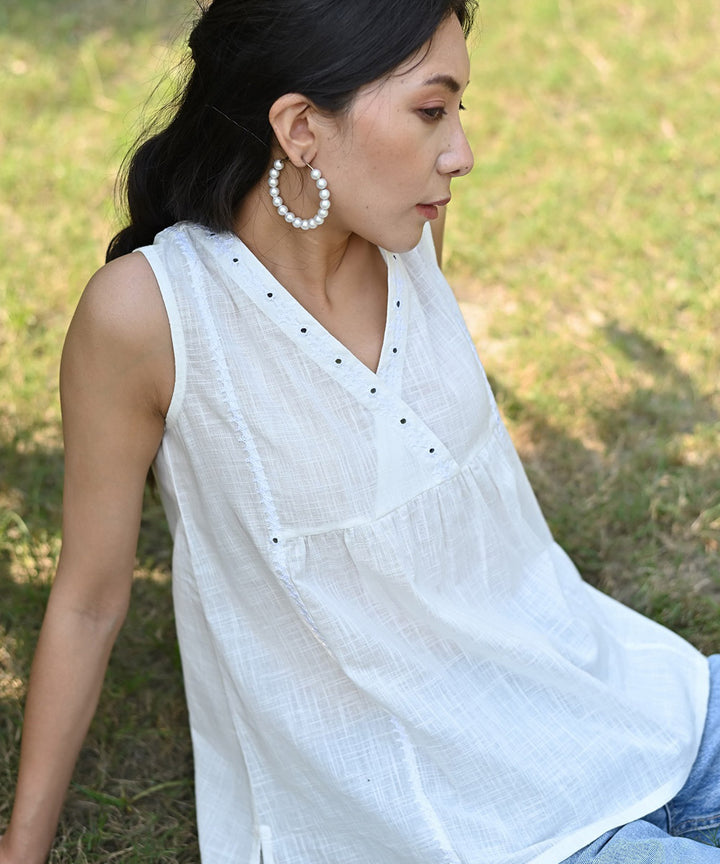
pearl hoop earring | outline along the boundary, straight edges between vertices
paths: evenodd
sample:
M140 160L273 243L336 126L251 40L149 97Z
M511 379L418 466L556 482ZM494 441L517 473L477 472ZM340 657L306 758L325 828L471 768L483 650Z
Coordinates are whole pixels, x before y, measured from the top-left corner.
M288 223L294 227L303 230L312 230L322 225L328 215L331 206L330 197L327 181L323 177L319 169L313 168L308 162L304 163L310 170L310 175L319 191L320 203L317 213L311 219L303 219L295 215L284 202L279 191L279 176L285 165L285 160L277 159L270 170L268 181L269 192L272 198L272 202L278 213Z

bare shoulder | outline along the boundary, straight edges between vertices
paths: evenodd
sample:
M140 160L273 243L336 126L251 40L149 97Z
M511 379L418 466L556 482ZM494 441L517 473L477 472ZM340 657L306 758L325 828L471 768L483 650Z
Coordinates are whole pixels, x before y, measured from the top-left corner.
M143 380L147 398L157 404L159 410L165 413L171 397L174 379L174 363L169 321L155 275L146 258L140 253L130 253L106 264L94 274L83 291L68 332L63 354L63 367L71 369L81 365L88 371L107 374L112 370L125 376L137 377L140 384Z
M70 325L62 354L60 383L65 459L63 507L63 547L53 595L70 597L76 608L95 610L111 609L113 615L126 604L136 548L145 479L163 438L166 414L174 383L174 366L169 325L160 293L150 265L140 253L133 253L103 266L87 283Z
M111 331L116 336L138 341L153 335L159 337L168 327L167 317L155 275L146 258L140 253L131 253L105 264L92 276L82 295L75 317Z

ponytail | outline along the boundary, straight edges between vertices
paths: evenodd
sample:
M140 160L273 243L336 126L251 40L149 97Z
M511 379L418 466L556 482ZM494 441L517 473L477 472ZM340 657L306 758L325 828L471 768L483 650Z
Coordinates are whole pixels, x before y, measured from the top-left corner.
M219 231L230 230L237 209L244 196L262 177L270 156L271 129L267 120L263 138L240 128L216 107L206 104L197 66L183 94L176 114L167 126L141 143L131 156L121 178L121 189L130 223L113 237L106 254L106 262L128 253L141 246L151 244L157 233L179 221L197 221Z

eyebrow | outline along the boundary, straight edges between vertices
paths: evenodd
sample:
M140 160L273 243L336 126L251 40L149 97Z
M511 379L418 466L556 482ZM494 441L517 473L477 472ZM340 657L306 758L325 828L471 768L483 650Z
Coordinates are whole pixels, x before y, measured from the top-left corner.
M422 86L426 86L440 84L453 93L457 93L461 91L461 86L457 80L450 75L444 74L437 74L424 81Z

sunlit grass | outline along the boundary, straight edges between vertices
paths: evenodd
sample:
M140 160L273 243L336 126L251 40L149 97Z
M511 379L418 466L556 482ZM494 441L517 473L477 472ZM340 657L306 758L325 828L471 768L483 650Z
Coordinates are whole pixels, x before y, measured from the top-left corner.
M497 391L498 397L555 531L589 578L663 620L665 608L653 592L667 590L682 604L695 608L718 596L720 472L718 373L720 366L720 174L715 143L720 91L720 11L714 4L659 0L655 4L549 1L485 8L481 36L476 40L467 125L476 148L476 168L469 183L459 184L450 221L449 271ZM685 624L682 631L707 649L718 645L718 616L714 613L701 628Z
M0 830L8 817L17 762L21 709L32 652L59 549L62 468L57 377L63 335L82 286L102 262L113 225L113 183L123 152L139 130L141 110L162 68L175 60L166 41L194 6L168 2L28 2L0 10L0 88L4 98L0 119L0 505ZM169 591L168 543L157 503L149 500L131 613L113 656L99 711L79 761L51 862L197 862L190 753Z

